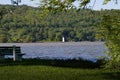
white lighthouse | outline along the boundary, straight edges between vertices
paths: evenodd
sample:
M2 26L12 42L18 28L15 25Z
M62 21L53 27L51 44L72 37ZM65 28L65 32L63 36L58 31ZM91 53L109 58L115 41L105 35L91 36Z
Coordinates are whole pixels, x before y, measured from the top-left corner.
M62 38L62 42L65 42L65 38L63 36Z

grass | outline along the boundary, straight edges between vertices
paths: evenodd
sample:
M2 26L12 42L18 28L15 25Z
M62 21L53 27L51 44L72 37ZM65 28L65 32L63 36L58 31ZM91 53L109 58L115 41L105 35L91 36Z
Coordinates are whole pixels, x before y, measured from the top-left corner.
M5 67L0 67L0 80L118 80L120 79L119 74L120 76L120 71L114 71L99 69L83 69L67 68L54 67L48 66L3 66Z
M12 59L0 60L0 66L6 66L7 64L7 66L22 65L31 65L29 66L34 65L42 65L49 66L62 67L77 68L85 68L83 69L88 68L86 69L100 68L100 65L103 64L99 62L101 61L95 63L91 61L87 60L79 59L80 60L71 59L73 60L69 59L71 60L67 59L69 60L54 59L55 60L51 59L38 59L34 58L36 59L23 59L22 61L18 61L14 62Z
M55 65L59 63L59 59L58 61L56 60L32 60L28 59L30 60L25 60L21 62L12 62L11 60L1 61L0 64L1 64L0 69L0 80L119 80L120 78L120 70L110 70L102 69L95 67L97 68L90 68L87 66L86 68L78 67L78 65L76 66L71 66L74 61L76 60L68 60L67 62L63 60L63 64L68 63L66 66L63 66L61 62L60 64L62 65L56 66L58 65ZM79 62L81 62L80 60ZM89 64L91 64L90 62ZM70 64L71 62L71 65ZM83 66L83 63L82 64Z

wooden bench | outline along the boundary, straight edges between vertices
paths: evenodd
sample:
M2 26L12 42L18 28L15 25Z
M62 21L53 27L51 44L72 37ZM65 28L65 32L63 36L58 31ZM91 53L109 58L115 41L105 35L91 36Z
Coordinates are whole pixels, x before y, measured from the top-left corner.
M12 46L0 46L0 60L1 60L5 59L5 55L12 55L13 57L13 61L21 61L22 60L22 56L25 54L21 53L21 49L20 46L16 46L14 45Z

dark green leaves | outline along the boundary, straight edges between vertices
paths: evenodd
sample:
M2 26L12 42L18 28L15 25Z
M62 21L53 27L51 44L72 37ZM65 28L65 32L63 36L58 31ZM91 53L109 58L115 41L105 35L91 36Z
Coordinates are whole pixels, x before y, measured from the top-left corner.
M91 1L89 0L80 0L82 1L80 5L81 6L85 6Z
M101 26L99 27L99 31L102 37L104 38L106 46L107 46L108 50L108 54L110 58L110 60L107 64L106 67L109 68L120 68L120 16L116 16L119 15L120 12L118 11L116 11L115 15L107 15L103 16L102 23L101 21Z
M64 11L73 7L72 3L76 0L40 0L40 9L41 7L44 11L45 10L49 12L53 12L54 13Z

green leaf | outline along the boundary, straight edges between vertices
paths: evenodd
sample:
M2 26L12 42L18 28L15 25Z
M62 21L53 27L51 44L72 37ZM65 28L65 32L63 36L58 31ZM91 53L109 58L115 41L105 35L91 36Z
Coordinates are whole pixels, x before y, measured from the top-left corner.
M104 0L103 4L106 4L110 1L112 0Z

